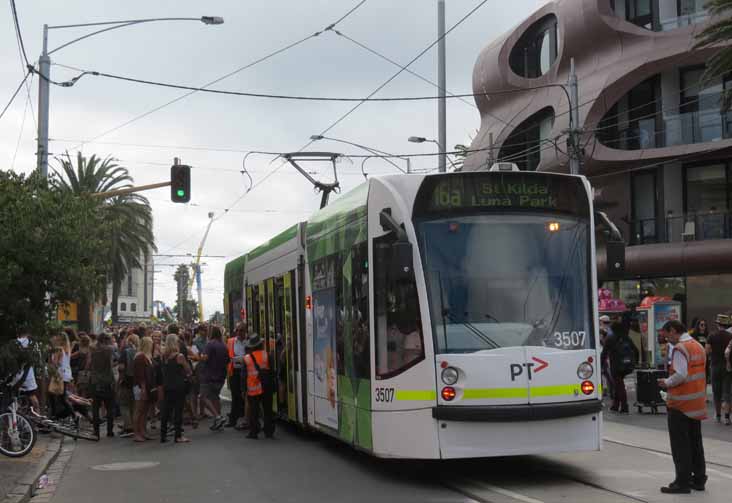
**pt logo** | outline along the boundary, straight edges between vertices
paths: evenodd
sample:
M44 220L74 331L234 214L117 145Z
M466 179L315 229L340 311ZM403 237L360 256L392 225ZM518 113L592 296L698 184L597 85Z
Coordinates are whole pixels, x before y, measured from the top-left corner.
M529 362L521 364L515 363L510 364L511 381L515 381L516 378L522 375L525 369L527 373L528 380L532 380L532 372L537 373L543 370L549 366L549 363L536 357L532 357L533 362Z

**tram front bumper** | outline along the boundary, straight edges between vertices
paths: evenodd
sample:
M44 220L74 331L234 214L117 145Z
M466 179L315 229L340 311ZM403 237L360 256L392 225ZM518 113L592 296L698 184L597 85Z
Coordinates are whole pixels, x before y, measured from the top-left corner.
M602 402L598 400L584 400L571 402L517 405L479 406L453 406L439 405L432 408L432 417L438 420L453 421L504 422L519 421L539 421L572 417L598 413L602 410Z

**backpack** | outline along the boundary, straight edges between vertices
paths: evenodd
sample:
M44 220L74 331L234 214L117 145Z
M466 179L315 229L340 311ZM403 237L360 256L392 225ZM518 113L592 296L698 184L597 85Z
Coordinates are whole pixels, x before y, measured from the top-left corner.
M632 342L629 338L626 337L618 341L616 362L617 366L616 370L619 374L626 375L630 374L635 368L637 361L635 348Z

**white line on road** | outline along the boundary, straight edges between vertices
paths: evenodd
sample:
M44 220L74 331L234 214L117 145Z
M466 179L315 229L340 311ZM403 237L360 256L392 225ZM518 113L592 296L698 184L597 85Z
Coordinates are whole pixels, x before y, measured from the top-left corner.
M544 503L543 501L539 500L505 489L493 485L487 484L481 484L486 488L492 491L502 495L507 496L526 503Z
M448 485L469 496L484 499L478 491L488 491L520 501L524 503L546 503L541 500L529 497L513 491L480 481L464 479L458 484L453 483Z

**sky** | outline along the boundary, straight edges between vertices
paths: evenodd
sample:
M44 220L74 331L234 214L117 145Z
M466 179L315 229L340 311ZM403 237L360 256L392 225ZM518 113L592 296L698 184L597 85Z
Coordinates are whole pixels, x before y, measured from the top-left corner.
M50 86L50 170L59 164L52 157L81 150L85 155L112 156L131 172L137 185L167 181L173 157L193 167L190 204L171 204L167 187L145 192L153 209L154 231L159 254L195 254L205 230L209 211L216 215L203 254L226 258L203 258L203 303L206 317L223 308L223 281L225 264L295 223L304 220L318 208L320 199L303 176L271 156L250 155L245 164L256 186L247 193L249 179L240 173L246 151L293 152L307 145L310 136L324 131L355 103L291 101L196 93L140 118L144 114L180 96L186 92L86 75L72 87ZM275 0L256 2L170 0L146 1L16 0L21 30L29 60L36 61L41 51L43 24L49 26L164 17L222 16L225 24L211 26L189 21L147 23L123 28L87 38L52 54L51 80L66 81L79 73L59 65L187 86L201 86L325 28L360 3L356 0ZM212 89L274 94L365 98L399 69L334 32L326 32L219 82ZM368 0L335 28L343 34L403 65L436 40L436 0ZM436 152L435 143L408 144L408 136L437 137L437 102L366 103L326 135L396 154ZM447 37L447 89L453 93L471 93L472 68L480 51L544 4L547 0L490 0ZM38 81L34 78L0 121L0 168L28 173L35 168ZM0 13L0 101L5 104L25 74L15 37L10 5L6 2ZM469 103L449 98L447 105L448 151L456 144L469 144L481 122L477 109ZM175 303L174 265L192 261L185 257L156 257L155 298L171 306ZM404 72L378 93L377 97L432 96L438 92L432 85ZM343 159L336 165L343 193L363 182L360 159ZM432 82L437 82L437 50L435 46L409 68ZM446 0L448 29L478 4L479 0ZM49 29L49 51L94 29L90 28ZM309 150L364 154L358 148L326 139L309 146ZM364 166L369 174L395 173L397 169L380 159L370 159ZM333 169L327 164L307 163L315 178L330 182ZM412 169L435 170L436 156L412 160Z

